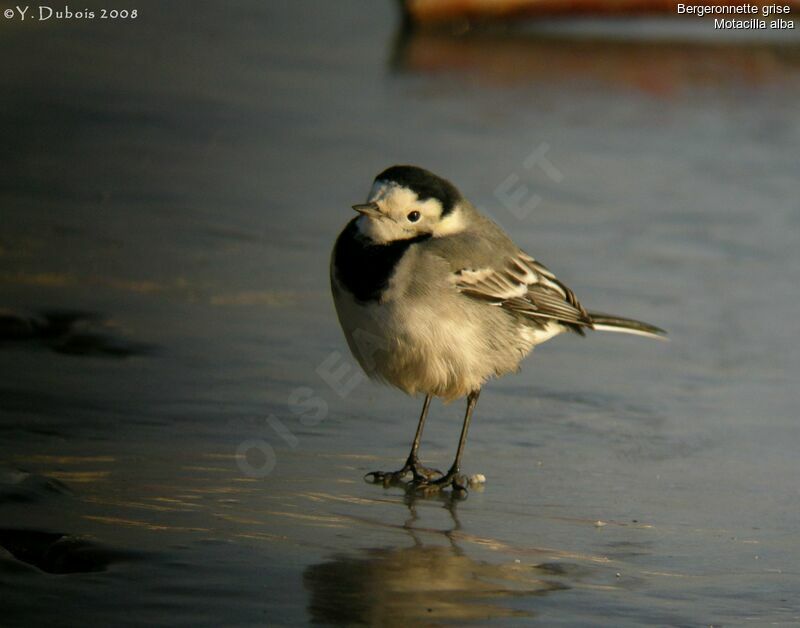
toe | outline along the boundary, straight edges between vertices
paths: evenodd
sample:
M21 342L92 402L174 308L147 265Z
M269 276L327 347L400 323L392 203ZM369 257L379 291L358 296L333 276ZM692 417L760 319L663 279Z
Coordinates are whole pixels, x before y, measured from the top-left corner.
M463 491L465 494L469 485L469 481L467 477L461 474L458 474L453 477L452 482L452 486L454 491Z
M428 481L443 477L444 474L440 471L436 469L429 468L421 466L418 466L412 469L414 476L415 480L428 480Z
M440 492L443 486L432 483L425 481L413 484L413 489L414 493L421 496L429 496L434 495Z
M364 480L369 483L383 484L385 488L395 484L402 483L403 479L410 470L405 468L393 472L375 471L368 473L364 476Z
M376 484L382 482L383 480L384 473L379 471L374 471L368 473L364 475L364 480L369 483L374 483Z

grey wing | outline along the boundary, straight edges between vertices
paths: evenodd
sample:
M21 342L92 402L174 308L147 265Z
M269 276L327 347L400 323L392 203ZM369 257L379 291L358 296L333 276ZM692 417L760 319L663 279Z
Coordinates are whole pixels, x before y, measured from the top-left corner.
M554 320L583 335L583 327L593 328L591 318L570 289L557 279L553 273L533 258L521 251L517 251L505 259L501 267L464 268L457 270L453 276L455 287L464 295L489 302L534 322L543 323Z

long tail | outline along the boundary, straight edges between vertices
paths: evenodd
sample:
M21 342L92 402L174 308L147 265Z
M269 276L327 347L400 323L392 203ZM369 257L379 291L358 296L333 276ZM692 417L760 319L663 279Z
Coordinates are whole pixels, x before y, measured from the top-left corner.
M666 340L667 332L661 328L639 321L597 312L588 312L595 330L632 334L662 340Z

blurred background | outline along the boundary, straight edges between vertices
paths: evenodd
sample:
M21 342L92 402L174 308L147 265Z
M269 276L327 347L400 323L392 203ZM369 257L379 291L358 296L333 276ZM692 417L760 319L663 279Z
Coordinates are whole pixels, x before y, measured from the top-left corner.
M719 30L707 19L654 15L529 15L489 23L451 2L453 14L420 26L426 2L411 2L412 16L394 2L142 2L126 4L81 3L96 19L21 20L14 4L0 3L0 72L0 371L0 612L8 625L230 625L499 623L642 625L790 624L800 619L797 375L800 357L793 335L800 297L798 178L800 39L789 29ZM328 257L335 238L382 168L412 162L448 178L572 288L587 307L649 321L670 331L669 345L616 335L562 337L537 349L519 373L485 387L467 445L465 471L485 474L489 482L462 502L417 499L362 482L364 472L398 466L408 450L421 401L359 378L336 321L328 288ZM463 407L434 403L422 451L425 463L447 467L455 448ZM137 18L100 19L103 9L137 10Z

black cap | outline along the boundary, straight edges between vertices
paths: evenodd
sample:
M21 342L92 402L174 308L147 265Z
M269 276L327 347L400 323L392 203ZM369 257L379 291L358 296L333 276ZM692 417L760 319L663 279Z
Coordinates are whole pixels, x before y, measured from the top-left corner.
M452 211L456 203L462 198L460 193L452 183L420 167L408 165L395 165L385 170L375 177L375 181L394 182L415 192L420 200L434 198L442 204L442 216L446 215Z

